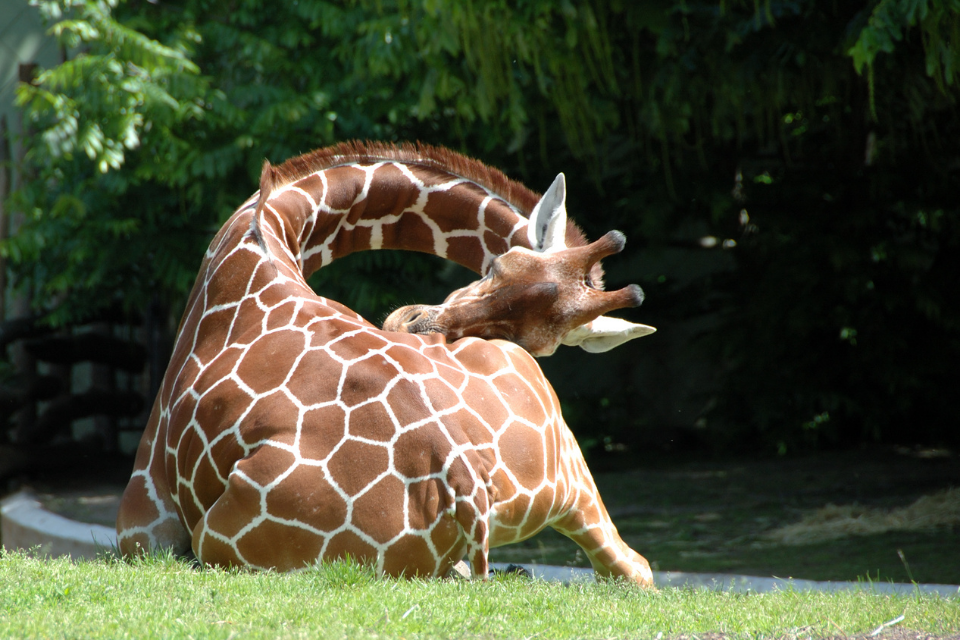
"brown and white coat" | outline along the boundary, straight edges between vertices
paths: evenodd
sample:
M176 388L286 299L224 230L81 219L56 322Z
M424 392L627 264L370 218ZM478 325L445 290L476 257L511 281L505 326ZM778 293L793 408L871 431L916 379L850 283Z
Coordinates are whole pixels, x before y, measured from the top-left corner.
M442 148L351 143L323 149L264 170L260 190L237 210L210 243L185 311L169 366L142 440L117 523L120 550L127 556L159 548L193 552L202 563L288 571L349 554L390 575L442 576L466 554L475 577L486 576L488 548L523 540L549 525L579 543L600 575L621 576L648 586L653 580L647 561L623 543L603 505L577 443L563 420L555 393L531 355L520 346L526 334L504 335L516 342L452 336L452 332L418 334L378 329L340 303L315 295L305 280L312 272L353 251L403 248L444 256L485 275L500 254L527 256L534 244L548 256L574 244L586 287L600 292L593 265L623 245L613 236L588 246L563 218L545 217L542 229L528 229L528 215L538 209L564 208L562 179L543 199L494 170ZM560 321L536 352L549 353L562 341L600 350L653 330L597 315L638 302L639 288L626 288ZM415 332L402 313L392 328Z

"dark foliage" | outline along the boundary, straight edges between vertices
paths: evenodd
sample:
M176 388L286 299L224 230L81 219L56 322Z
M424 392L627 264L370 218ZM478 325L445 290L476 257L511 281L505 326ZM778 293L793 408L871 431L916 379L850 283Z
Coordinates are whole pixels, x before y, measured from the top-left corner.
M960 355L960 133L957 116L960 4L955 0L700 2L590 2L465 3L458 0L355 2L178 0L122 4L113 15L92 1L63 0L39 3L76 56L21 89L20 102L35 124L28 184L14 199L27 221L4 248L15 277L55 323L89 315L118 300L137 310L159 296L174 309L190 286L203 247L221 220L254 189L262 157L275 162L333 141L354 138L419 139L472 154L541 190L559 170L568 174L570 212L593 238L617 227L630 239L627 251L607 264L610 288L641 280L648 302L632 318L661 327L659 333L608 355L562 354L544 364L565 401L569 421L593 453L690 446L778 451L849 446L866 441L960 445L951 379ZM376 320L396 304L436 301L470 275L425 257L366 253L320 271L312 284Z

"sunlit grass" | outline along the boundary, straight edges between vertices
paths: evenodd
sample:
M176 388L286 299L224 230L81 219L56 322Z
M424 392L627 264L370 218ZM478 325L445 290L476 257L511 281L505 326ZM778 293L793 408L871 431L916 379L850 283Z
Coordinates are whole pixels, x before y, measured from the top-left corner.
M563 585L508 576L486 582L377 579L367 568L339 562L296 574L280 574L196 569L192 564L169 557L154 557L131 563L110 559L77 563L64 560L35 559L21 553L0 552L0 637L52 637L335 638L347 637L460 638L464 637L505 638L545 637L552 638L648 637L717 632L743 637L774 636L799 632L816 636L867 633L886 621L905 616L899 627L941 634L960 631L960 599L913 595L896 596L872 594L868 591L827 594L788 592L744 595L704 590L668 589L649 591L618 583Z

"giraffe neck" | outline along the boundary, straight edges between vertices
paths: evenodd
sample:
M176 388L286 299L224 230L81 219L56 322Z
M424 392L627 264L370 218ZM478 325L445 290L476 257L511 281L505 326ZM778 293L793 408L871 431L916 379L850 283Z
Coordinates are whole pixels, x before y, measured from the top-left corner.
M285 264L305 277L334 260L356 251L386 249L401 249L429 253L452 260L478 273L485 273L492 259L513 246L529 246L526 232L527 220L517 207L475 181L433 165L392 160L351 162L317 170L291 182L278 186L262 183L261 202L256 214L256 224L261 230L271 259ZM282 179L282 172L267 179Z

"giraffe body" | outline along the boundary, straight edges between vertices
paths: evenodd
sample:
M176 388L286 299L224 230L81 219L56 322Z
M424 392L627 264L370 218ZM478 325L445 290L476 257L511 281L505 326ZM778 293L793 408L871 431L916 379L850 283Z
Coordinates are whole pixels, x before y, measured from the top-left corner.
M215 237L205 257L179 329L173 355L138 451L134 471L122 500L117 524L120 549L126 556L157 548L191 549L203 563L289 571L349 554L390 575L441 576L466 555L475 576L486 576L488 548L522 540L550 525L579 543L598 572L652 585L648 563L621 540L603 505L575 439L563 421L555 393L533 358L515 343L467 337L450 343L442 334L421 335L380 330L341 304L316 295L304 280L312 271L351 251L387 248L413 249L448 257L483 274L498 254L530 244L524 214L535 207L536 196L483 166L446 151L427 148L343 145L304 156L264 172L260 193L241 206Z

